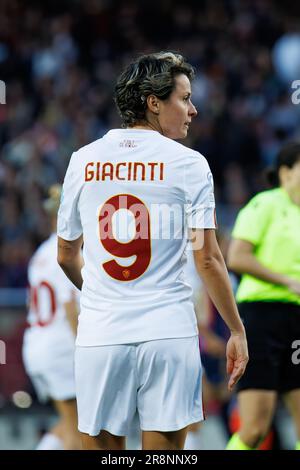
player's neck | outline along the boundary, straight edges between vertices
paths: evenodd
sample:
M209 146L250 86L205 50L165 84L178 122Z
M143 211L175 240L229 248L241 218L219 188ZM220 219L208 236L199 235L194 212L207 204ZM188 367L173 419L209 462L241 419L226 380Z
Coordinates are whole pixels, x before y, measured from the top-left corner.
M295 189L291 188L282 186L283 188L286 192L290 198L293 203L300 207L300 193L298 189L299 188Z
M145 121L141 121L140 123L133 126L132 129L136 129L149 130L156 131L163 135L163 132L161 127L158 121L153 122L146 120Z

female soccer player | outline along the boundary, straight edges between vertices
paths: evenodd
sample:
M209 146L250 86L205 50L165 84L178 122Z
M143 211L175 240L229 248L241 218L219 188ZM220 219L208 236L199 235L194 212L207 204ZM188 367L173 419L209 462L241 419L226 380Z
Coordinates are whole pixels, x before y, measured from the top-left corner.
M295 447L300 450L300 373L297 349L300 343L300 143L291 143L283 148L278 156L275 169L270 175L271 181L277 188L260 193L254 197L240 213L233 231L233 240L229 253L228 262L231 269L243 275L237 294L240 312L246 329L251 360L245 374L239 384L238 402L241 421L241 428L238 434L234 434L226 448L234 450L251 449L257 447L269 430L276 406L278 394L282 394L295 423L298 441Z
M52 399L59 417L58 423L46 433L38 444L37 450L63 450L77 449L81 446L77 426L77 416L75 396L74 361L75 338L77 326L78 310L76 298L78 292L62 271L57 262L57 238L56 234L57 212L59 204L61 189L60 185L53 185L50 189L50 196L45 202L45 209L50 215L53 232L49 238L41 244L33 256L29 264L28 275L30 286L30 305L28 315L28 327L25 332L23 346L23 357L26 370L31 379L40 400Z
M72 282L82 291L75 359L75 369L79 424L84 449L123 449L132 417L137 408L141 424L143 449L183 449L188 424L203 420L201 396L201 368L196 319L191 298L192 292L183 273L189 228L193 234L196 266L212 298L232 332L226 349L231 389L244 371L248 357L244 328L238 314L224 262L215 238L215 212L212 177L207 162L203 156L175 141L186 137L189 126L197 111L191 101L192 67L179 55L167 52L141 56L124 70L117 81L115 99L125 128L111 130L102 138L73 153L65 178L58 220L58 261ZM83 264L80 253L83 242Z

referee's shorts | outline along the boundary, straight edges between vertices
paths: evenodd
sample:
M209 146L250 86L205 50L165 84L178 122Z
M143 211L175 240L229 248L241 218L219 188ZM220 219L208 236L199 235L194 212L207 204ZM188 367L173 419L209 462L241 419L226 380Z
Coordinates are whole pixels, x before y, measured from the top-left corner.
M280 302L245 302L239 304L239 311L246 330L249 352L249 361L245 373L237 384L237 391L252 389L273 390L282 393L300 388L300 363L297 364L297 354L295 346L298 339L298 348L299 350L300 335L300 306L295 304Z

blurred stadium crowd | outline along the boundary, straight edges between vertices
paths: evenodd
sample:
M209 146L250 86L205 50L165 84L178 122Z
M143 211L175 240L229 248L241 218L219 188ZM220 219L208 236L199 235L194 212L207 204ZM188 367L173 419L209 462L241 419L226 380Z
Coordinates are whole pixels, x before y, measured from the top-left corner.
M118 70L132 57L141 52L169 49L179 51L195 66L197 74L193 87L193 99L199 113L186 144L202 152L208 159L215 177L217 202L231 206L239 206L262 187L262 169L271 163L278 149L286 139L299 136L300 107L291 103L291 84L281 79L274 66L274 47L280 38L296 32L299 27L295 15L295 3L266 0L152 1L64 0L47 2L14 0L2 0L0 4L0 78L5 81L7 88L7 105L0 105L0 202L1 208L0 231L0 287L22 287L26 285L26 270L29 257L48 232L47 220L43 211L41 202L51 184L62 180L71 152L102 135L110 128L119 126L119 120L113 104L113 86Z
M6 104L0 104L0 288L25 288L27 284L27 268L29 259L37 247L49 234L49 222L42 203L51 184L62 181L72 152L103 135L108 129L121 126L113 101L114 83L120 69L138 54L162 50L172 50L182 53L197 70L193 87L193 101L199 112L184 143L206 155L214 174L219 226L230 229L237 211L253 194L264 187L263 169L271 164L277 152L286 140L300 138L300 108L291 101L293 80L300 80L300 4L287 0L159 0L0 0L0 79L6 83ZM9 373L0 368L0 406L17 390L23 390L27 379L22 368L20 355L25 315L23 304L18 312L21 322L14 331L0 335L7 342ZM1 327L5 326L5 315L0 314ZM5 311L6 317L13 316L13 308Z

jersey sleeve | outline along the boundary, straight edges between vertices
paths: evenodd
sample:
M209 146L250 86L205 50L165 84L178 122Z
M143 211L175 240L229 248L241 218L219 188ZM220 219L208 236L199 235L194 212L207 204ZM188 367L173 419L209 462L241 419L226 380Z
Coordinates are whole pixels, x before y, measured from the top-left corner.
M187 206L186 209L188 224L188 228L211 229L215 229L216 227L215 205L214 192L213 177L207 161L201 154L195 152L195 155L189 160L185 170L185 182L186 202Z
M257 246L263 238L270 222L272 215L272 208L273 204L270 196L264 193L260 193L252 199L249 202L239 213L232 233L232 238L248 241Z
M72 155L65 177L63 185L60 206L58 213L57 232L58 236L69 241L79 238L82 234L82 228L78 206L79 198L82 186L82 179L81 172L76 169L76 158L78 158L76 151Z

